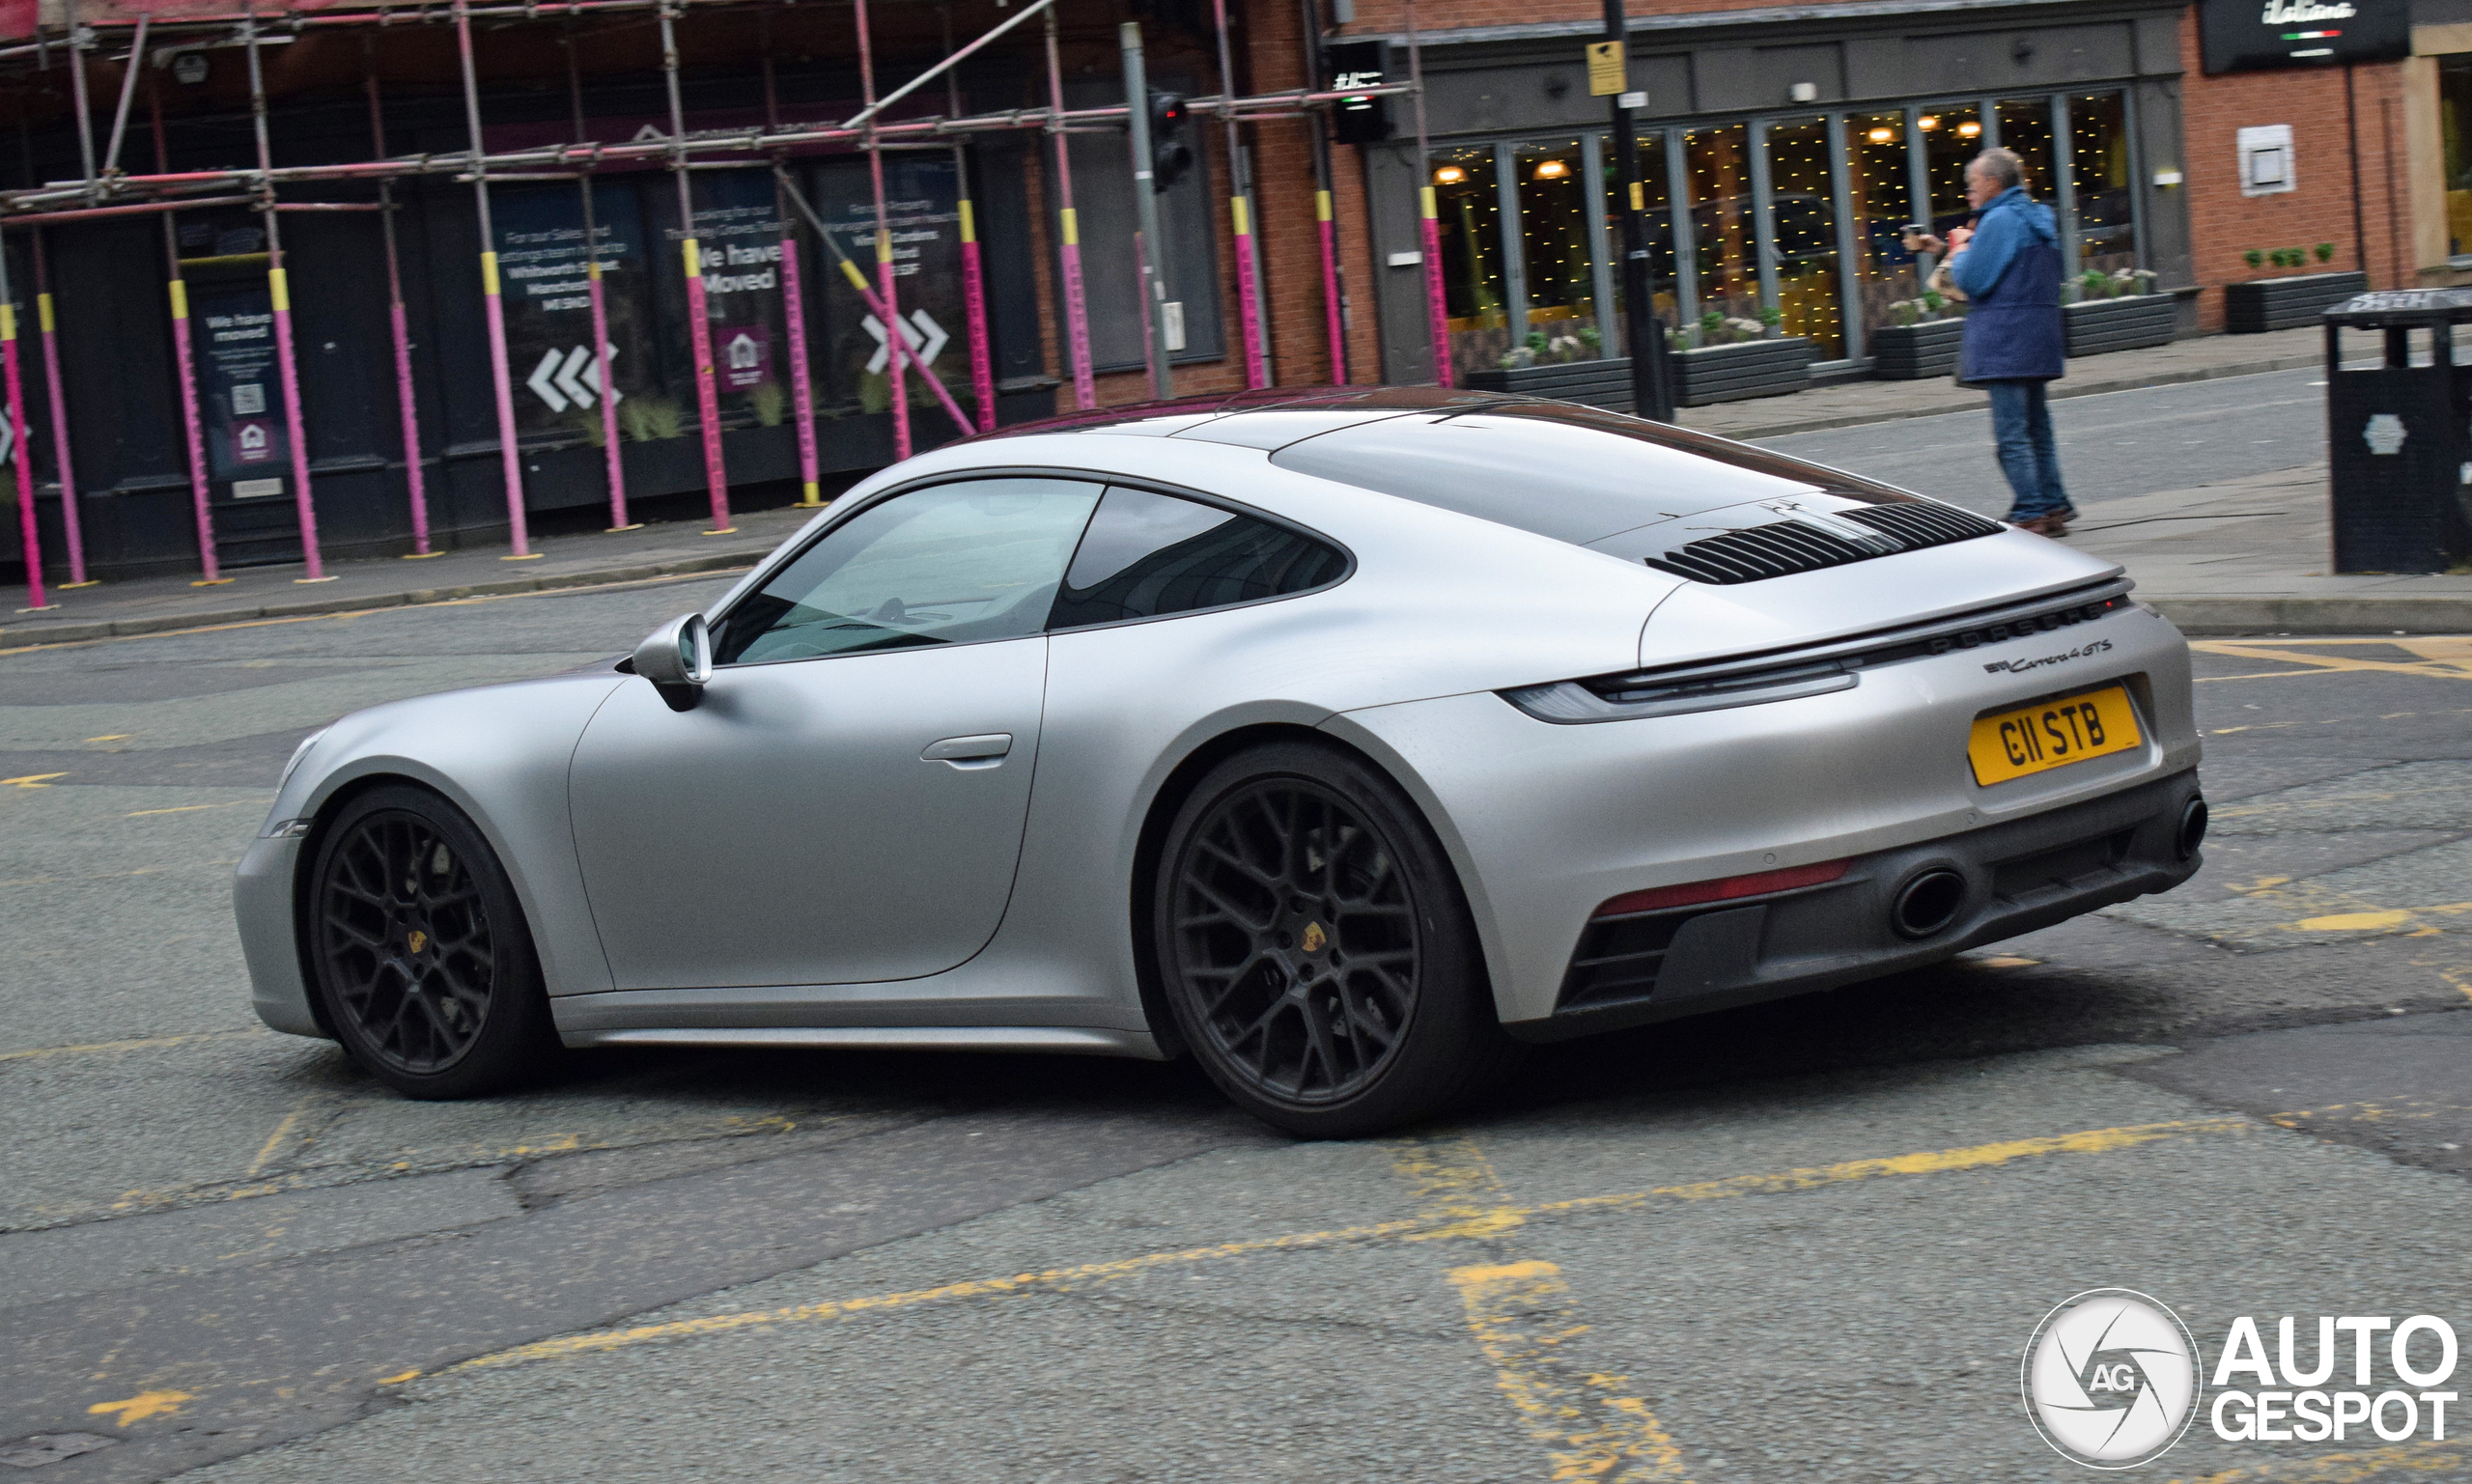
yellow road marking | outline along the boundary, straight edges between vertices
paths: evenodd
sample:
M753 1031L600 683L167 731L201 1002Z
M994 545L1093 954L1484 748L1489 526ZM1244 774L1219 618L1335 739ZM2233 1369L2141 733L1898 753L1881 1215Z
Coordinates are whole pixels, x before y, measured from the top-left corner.
M2282 663L2295 667L2279 671L2201 678L2200 684L2335 673L2388 673L2438 678L2472 679L2472 636L2396 636L2388 638L2336 639L2261 642L2247 641L2193 641L2192 651L2248 660ZM2337 650L2365 647L2398 650L2415 658L2407 661L2346 655Z
M51 786L50 780L70 775L65 772L51 772L0 779L0 786L13 786L24 789L43 788Z
M264 806L265 800L251 799L221 803L168 807L129 812L126 817L132 818L244 806Z
M2270 1126L2235 1116L2113 1128L1965 1147L1526 1206L1470 1204L1467 1215L1403 1219L1219 1244L994 1278L968 1280L903 1292L580 1333L522 1345L460 1361L446 1372L509 1366L769 1325L836 1321L937 1302L1054 1290L1167 1266L1222 1260L1262 1253L1414 1239L1464 1220L1504 1229L1536 1218L1642 1207L1666 1199L1691 1200L1795 1191L1882 1176L1952 1172L2056 1154L2111 1152L2176 1138L2257 1132Z
M2454 1470L2463 1466L2466 1440L2450 1439L2374 1448L2353 1453L2323 1454L2313 1458L2270 1461L2213 1473L2172 1480L2169 1484L2364 1484L2393 1473Z
M288 1137L292 1134L310 1106L311 1102L305 1102L286 1114L267 1139L243 1173L245 1178L253 1178L259 1175L275 1157Z
M1676 1480L1686 1476L1679 1449L1642 1399L1621 1394L1626 1378L1591 1372L1571 1375L1559 1346L1587 1332L1556 1264L1531 1260L1464 1267L1449 1272L1478 1344L1496 1367L1497 1384L1534 1438L1550 1446L1554 1481L1617 1481Z
M1496 1384L1531 1436L1548 1448L1553 1480L1636 1484L1685 1479L1681 1451L1662 1423L1623 1376L1594 1371L1565 1346L1589 1331L1556 1264L1517 1257L1505 1236L1525 1222L1527 1213L1511 1205L1491 1162L1474 1140L1463 1136L1433 1141L1413 1140L1391 1147L1393 1168L1415 1188L1429 1227L1409 1240L1464 1240L1481 1246L1493 1260L1451 1269L1447 1275L1459 1294L1472 1335L1495 1370Z
M837 1320L945 1301L1064 1289L1078 1283L1121 1276L1153 1268L1242 1256L1260 1251L1294 1250L1355 1243L1399 1235L1415 1227L1413 1220L1394 1221L1228 1243L987 1279L968 1280L916 1290L758 1311L748 1311L555 1338L479 1357L446 1367L446 1372L494 1368L618 1349L650 1341L723 1332L758 1326Z
M2402 910L2379 910L2322 915L2299 920L2287 926L2303 931L2374 931L2399 926L2413 919L2413 912Z
M100 736L93 737L84 740L88 742L96 742L111 741L128 740L135 734L108 734Z
M383 1386L399 1385L418 1378L422 1374L419 1369L415 1368L395 1375L380 1379L378 1384Z
M240 1029L72 1045L0 1052L0 1061L150 1050L195 1042L266 1035L271 1033L255 1029Z
M193 1393L178 1390L160 1389L144 1391L133 1397L118 1401L98 1403L86 1409L91 1416L117 1414L117 1425L126 1427L137 1421L158 1416L177 1414L183 1403L195 1399Z

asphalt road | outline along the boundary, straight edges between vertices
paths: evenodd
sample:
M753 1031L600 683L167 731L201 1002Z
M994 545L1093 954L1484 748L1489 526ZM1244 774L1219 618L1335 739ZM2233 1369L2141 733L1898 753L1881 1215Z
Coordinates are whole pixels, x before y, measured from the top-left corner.
M2130 1286L2173 1304L2210 1358L2238 1317L2432 1314L2472 1336L2472 640L2206 641L2198 648L2218 837L2191 885L1894 980L1555 1050L1454 1126L1390 1141L1297 1145L1227 1112L1190 1068L1068 1058L657 1051L581 1054L552 1086L476 1104L406 1103L352 1071L332 1048L256 1028L229 922L228 875L296 737L351 706L605 658L721 586L695 581L278 623L0 655L0 1464L40 1459L42 1480L2037 1480L2085 1477L2040 1443L2017 1402L2019 1353L2047 1308L2087 1287ZM2152 1476L2224 1481L2472 1478L2457 1441L2223 1443L2200 1424Z
M2082 510L2115 498L2228 480L2320 462L2326 456L2323 373L2298 370L2053 401L2050 405L2064 479L2072 502ZM1851 470L1997 517L2008 509L2008 491L1997 463L1988 411L1975 410L1756 440L1798 457Z

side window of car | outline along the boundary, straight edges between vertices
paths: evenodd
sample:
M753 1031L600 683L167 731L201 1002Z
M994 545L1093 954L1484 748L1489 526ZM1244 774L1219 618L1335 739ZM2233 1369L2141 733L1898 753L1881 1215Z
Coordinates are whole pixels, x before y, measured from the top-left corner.
M1065 629L1220 607L1307 590L1336 579L1346 569L1346 559L1334 548L1289 528L1197 502L1121 487L1110 487L1083 536L1056 598L1051 628Z
M1068 562L1104 490L1096 483L1040 478L969 480L913 490L870 507L839 524L730 611L714 632L716 663L757 663L867 651L990 640L1037 633L1044 626Z

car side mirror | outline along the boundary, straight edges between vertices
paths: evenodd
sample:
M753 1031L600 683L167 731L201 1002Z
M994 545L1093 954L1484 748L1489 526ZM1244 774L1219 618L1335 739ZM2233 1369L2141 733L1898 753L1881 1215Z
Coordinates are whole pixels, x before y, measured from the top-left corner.
M651 681L672 710L682 712L695 708L712 674L712 647L708 625L702 614L689 614L663 624L638 645L631 658L635 673Z

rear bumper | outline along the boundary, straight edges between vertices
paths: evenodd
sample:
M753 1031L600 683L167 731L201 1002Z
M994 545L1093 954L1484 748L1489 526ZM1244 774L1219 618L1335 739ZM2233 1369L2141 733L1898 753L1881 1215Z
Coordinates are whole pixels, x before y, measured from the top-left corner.
M2195 875L2204 857L2178 849L2183 813L2201 791L2193 769L2123 791L2032 816L1858 857L1840 881L1763 898L1707 904L1594 921L1582 936L1552 1016L1505 1024L1510 1033L1531 1041L1552 1041L1700 1014L1839 986L1941 962L1965 949L2040 929L2108 905L2170 889ZM1947 928L1918 941L1901 936L1891 923L1892 903L1904 884L1933 869L1952 871L1965 882L1962 903Z

